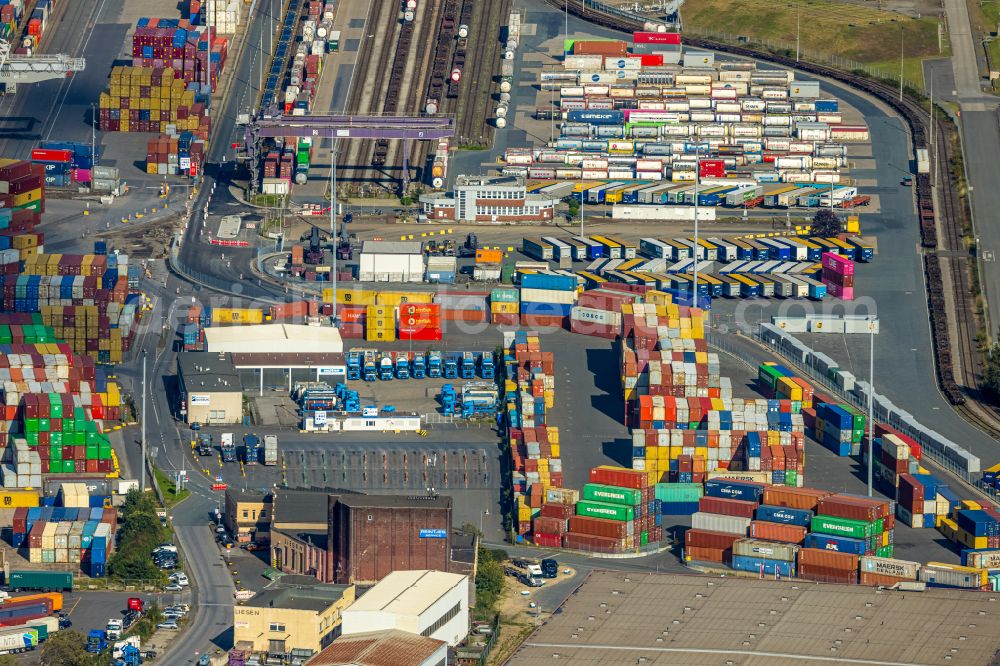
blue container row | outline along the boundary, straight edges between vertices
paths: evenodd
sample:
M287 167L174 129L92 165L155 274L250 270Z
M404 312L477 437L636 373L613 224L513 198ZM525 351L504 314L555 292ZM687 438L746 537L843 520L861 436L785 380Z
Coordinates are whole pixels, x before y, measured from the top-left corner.
M757 573L763 571L764 574L791 577L796 575L796 570L795 563L786 561L776 560L771 560L760 558L747 556L733 555L732 560L732 568L739 571L753 572Z

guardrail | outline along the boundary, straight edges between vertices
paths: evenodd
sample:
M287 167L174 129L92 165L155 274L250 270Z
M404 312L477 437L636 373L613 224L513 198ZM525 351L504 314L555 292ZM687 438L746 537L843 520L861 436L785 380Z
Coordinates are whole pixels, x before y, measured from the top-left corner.
M924 454L937 466L953 474L969 484L991 495L982 482L980 459L942 435L922 425L909 413L893 404L889 399L877 393L872 396L874 419L887 423L913 438L922 446ZM814 365L818 360L836 368L836 364L824 354L816 352L793 336L772 325L764 323L752 329L750 338L770 349L787 361L790 366L823 390L856 407L867 415L868 382L856 379L853 390L846 390L838 385L830 375ZM712 329L706 329L706 338L709 344L756 368L759 360L737 345L732 343L727 334L722 334Z

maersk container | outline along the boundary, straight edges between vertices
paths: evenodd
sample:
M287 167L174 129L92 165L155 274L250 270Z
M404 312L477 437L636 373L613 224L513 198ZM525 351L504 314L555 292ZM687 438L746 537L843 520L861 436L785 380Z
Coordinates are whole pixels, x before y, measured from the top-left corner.
M796 525L808 528L813 517L813 512L808 510L777 506L761 505L756 509L756 519L762 521L787 524Z
M571 122L586 123L593 125L617 125L624 124L625 119L623 111L619 110L572 110L567 113L567 120Z
M599 502L632 506L639 505L642 501L642 491L637 489L622 488L600 484L595 484L589 483L584 485L583 492L584 499Z
M633 521L636 515L632 506L619 505L593 501L579 501L576 506L576 515L624 521Z
M795 562L738 555L734 553L732 560L732 568L739 571L759 573L763 570L763 573L767 575L778 575L788 577L794 577L796 574Z
M743 500L748 501L759 501L763 494L763 484L722 479L713 479L705 482L705 494L709 496Z
M696 529L730 533L746 536L752 519L699 512L697 512L692 515L692 527Z
M918 575L921 564L917 562L902 560L890 558L866 556L861 558L860 563L860 569L861 573L871 573L915 580Z
M807 548L847 553L858 555L864 555L867 551L867 541L862 539L824 534L814 532L807 535L803 546Z

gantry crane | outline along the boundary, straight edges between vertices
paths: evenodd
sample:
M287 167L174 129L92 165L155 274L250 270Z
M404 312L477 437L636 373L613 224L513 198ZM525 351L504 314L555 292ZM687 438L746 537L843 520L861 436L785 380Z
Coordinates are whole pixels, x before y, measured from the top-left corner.
M27 56L13 54L11 44L4 40L0 39L0 82L3 86L3 90L8 93L16 93L16 86L20 83L35 83L47 80L62 78L85 69L85 58L74 58L63 54L53 55L42 54Z

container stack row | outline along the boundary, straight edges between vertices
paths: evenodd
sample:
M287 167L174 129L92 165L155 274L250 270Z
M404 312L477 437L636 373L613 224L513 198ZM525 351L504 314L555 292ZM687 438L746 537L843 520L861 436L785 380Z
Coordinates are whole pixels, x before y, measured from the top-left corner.
M24 551L27 560L34 564L67 564L79 566L89 577L101 577L105 575L107 559L114 547L114 535L116 524L116 513L114 509L97 507L91 508L38 507L27 509L17 509L14 514L11 545Z
M854 263L849 259L833 253L824 253L822 260L823 266L822 280L827 287L828 293L837 298L847 301L854 299Z
M568 320L577 295L577 281L575 277L556 273L535 272L521 275L519 312L521 325L532 327L545 327L552 326L563 327Z
M161 135L147 141L146 168L147 174L166 175L188 175L195 176L200 173L204 159L205 141L196 137L193 132L186 130L179 131L175 129L173 133Z
M187 84L175 76L176 72L171 68L153 68L120 66L112 68L109 91L100 94L100 130L107 132L174 133L188 130L201 140L207 140L211 123L204 102L199 101L196 91L188 86L198 87L196 83Z
M170 68L174 76L187 84L207 84L210 76L212 89L216 89L228 53L228 38L218 36L225 31L213 25L210 32L207 28L201 30L192 28L186 20L155 18L139 18L133 33L131 46L132 64L135 68L152 69Z
M632 551L650 543L658 543L662 538L660 502L654 495L654 488L643 473L622 468L603 466L590 469L590 483L585 484L582 492L552 489L547 492L544 503L532 523L532 537L536 545L571 548L590 552L617 553Z
M43 165L36 165L26 160L0 159L0 209L10 209L13 215L20 211L33 211L39 213L44 213L45 189L45 169Z
M95 150L89 143L54 141L42 141L37 149L33 149L31 155L32 163L42 165L45 169L45 183L47 187L65 187L77 185L93 185L95 191L110 191L118 188L118 173L116 168L98 167L99 149Z
M555 405L554 361L553 352L542 351L539 337L536 332L519 331L504 333L504 400L511 460L512 478L518 520L517 531L519 535L531 534L532 520L540 511L551 489L562 489L563 481L559 429L546 421L546 415Z
M33 51L37 49L43 37L46 32L59 3L55 0L37 0L27 23L27 28L24 33L25 43L13 52L19 55L31 55Z

